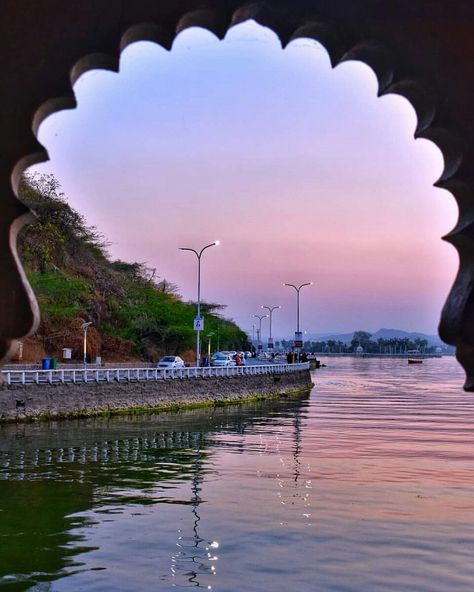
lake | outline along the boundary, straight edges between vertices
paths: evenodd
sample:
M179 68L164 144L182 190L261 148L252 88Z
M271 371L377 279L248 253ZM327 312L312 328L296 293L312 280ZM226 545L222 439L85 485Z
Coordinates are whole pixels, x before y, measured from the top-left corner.
M316 387L306 395L235 406L160 414L135 415L0 427L0 588L18 591L150 591L196 587L219 592L317 591L472 592L474 585L474 394L462 392L463 373L453 358L431 359L410 367L405 360L341 358L321 359L328 365L312 374Z

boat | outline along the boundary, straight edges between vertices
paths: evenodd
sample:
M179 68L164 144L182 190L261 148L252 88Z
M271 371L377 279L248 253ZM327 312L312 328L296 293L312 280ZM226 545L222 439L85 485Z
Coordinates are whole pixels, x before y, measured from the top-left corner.
M408 358L408 364L421 364L423 363L423 359L415 358Z

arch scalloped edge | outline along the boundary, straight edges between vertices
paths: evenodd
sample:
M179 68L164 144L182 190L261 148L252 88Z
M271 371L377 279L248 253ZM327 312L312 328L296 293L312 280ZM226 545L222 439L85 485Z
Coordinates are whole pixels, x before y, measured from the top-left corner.
M433 185L442 188L445 182L455 176L460 168L463 161L463 155L465 151L465 143L458 135L442 127L434 127L429 127L418 134L418 138L423 138L431 141L439 148L443 156L444 162L444 166L443 171L440 177Z
M439 334L442 340L446 343L456 346L460 341L460 336L462 333L462 315L458 314L465 309L473 287L474 273L474 267L462 263L462 255L460 252L460 265L455 279L451 288L450 293L443 307L438 328ZM459 246L456 247L459 252Z
M36 331L39 325L40 317L39 309L35 295L27 279L16 248L17 236L22 227L26 224L35 220L34 214L29 210L19 200L19 205L24 212L14 218L9 227L9 242L10 252L23 290L27 298L30 309L30 325L23 328L24 335L4 335L0 340L0 365L11 357L19 340L31 334Z
M40 123L49 115L60 110L76 108L76 102L72 86L84 72L94 69L103 69L118 72L121 51L131 43L142 40L153 41L170 50L176 34L192 26L204 27L222 39L229 28L250 19L274 31L284 47L289 41L306 36L320 42L326 48L333 67L339 63L351 60L361 61L372 69L378 81L380 95L391 92L404 96L414 108L417 118L415 136L431 140L441 150L445 163L443 173L435 185L450 190L447 181L453 179L462 164L464 148L462 140L444 128L431 127L436 115L436 100L419 82L410 80L395 80L394 58L389 50L377 40L367 40L347 48L339 31L329 23L321 22L313 17L304 18L300 23L291 23L285 20L277 7L271 7L265 2L256 2L249 4L244 4L229 14L217 9L203 8L184 13L177 23L174 31L163 29L153 21L132 24L126 28L117 43L117 51L112 53L94 53L85 55L72 66L70 73L71 92L61 97L52 98L36 109L32 124L33 131L36 136ZM462 233L472 222L466 218L466 210L459 201L461 210L459 225L444 238L460 249L461 264L458 276L467 277L462 253L467 237ZM12 172L12 187L17 194L19 178L28 166L48 159L47 151L37 142L38 149L18 160ZM463 314L458 311L452 315L451 294L443 310L450 309L448 326L451 322L451 329L447 330L447 324L442 320L440 324L440 335L449 342L459 344L456 322L452 323L452 318L461 319ZM19 261L18 266L24 278L25 289L31 292L33 310L37 305ZM457 292L461 287L455 283L452 293ZM469 289L464 302L468 300L470 294ZM465 289L473 286L461 284ZM16 248L11 251L16 255Z
M468 392L474 392L474 371L473 367L474 351L474 346L464 344L460 342L456 344L456 359L460 364L466 371L466 377L465 382L463 386L464 390Z
M214 34L218 39L222 40L229 29L230 23L230 19L224 18L218 11L204 8L188 12L183 15L178 22L176 28L176 35L188 28L193 27L200 27L206 29Z
M417 123L414 135L415 138L418 138L422 132L428 129L434 121L436 113L436 100L434 91L427 86L416 80L410 79L403 79L392 83L380 94L384 95L391 94L396 94L403 97L408 101L415 111L417 118Z
M113 54L97 52L86 55L76 61L70 71L70 78L71 86L72 88L79 78L81 76L86 72L95 69L99 69L111 71L118 73L119 69L119 64L120 54L119 47L117 47L117 52Z
M301 22L290 22L281 12L278 6L274 4L271 6L266 1L257 1L259 2L248 3L244 4L233 12L230 26L235 26L249 20L253 20L257 23L272 30L278 36L283 48L287 45L291 39L296 29L304 24L304 22L314 20L308 18Z
M49 160L49 155L45 148L38 143L43 149L37 152L28 154L17 161L11 175L11 185L18 201L22 203L18 198L20 181L25 170L32 166Z
M173 41L175 36L175 33L160 26L153 22L148 21L133 25L124 32L120 40L120 54L126 48L133 43L141 41L149 41L157 44L168 50L171 50Z
M379 97L394 81L394 60L389 50L379 42L375 40L367 40L356 44L342 56L340 63L348 61L359 61L364 63L372 69L377 79L379 87Z
M328 53L331 65L334 68L341 60L345 52L344 44L341 37L333 24L322 21L308 21L298 27L290 37L288 43L302 38L312 39L320 43Z
M458 219L453 229L441 238L446 241L456 246L463 237L472 238L474 234L472 230L474 226L474 192L468 183L459 178L451 178L446 181L437 183L437 186L450 192L456 201L458 208ZM472 244L468 246L472 249Z

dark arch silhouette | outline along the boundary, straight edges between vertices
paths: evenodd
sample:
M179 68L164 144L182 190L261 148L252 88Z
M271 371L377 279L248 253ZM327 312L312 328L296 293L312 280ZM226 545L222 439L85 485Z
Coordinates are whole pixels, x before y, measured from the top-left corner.
M359 60L369 65L377 76L380 94L395 93L406 97L414 107L418 121L415 136L430 139L441 149L444 159L444 171L435 185L452 192L459 206L459 222L445 238L459 251L460 264L457 276L442 312L439 330L444 341L456 346L457 356L467 372L466 390L474 390L474 199L473 195L474 143L474 81L470 75L474 54L474 4L469 0L394 0L382 3L376 0L277 0L250 3L239 0L212 0L204 3L197 0L84 0L68 3L61 0L5 0L2 5L0 23L1 75L0 80L0 111L2 119L0 142L0 171L1 203L0 230L3 288L0 292L0 358L7 356L14 340L23 337L37 326L39 315L35 299L16 254L16 233L32 214L16 199L18 181L26 167L47 159L47 153L35 136L41 122L51 113L76 106L72 85L83 72L97 67L118 71L120 51L137 40L151 40L169 49L176 34L188 27L200 25L222 38L231 26L250 19L270 28L278 35L283 46L298 37L311 38L322 43L327 50L333 66L344 60Z

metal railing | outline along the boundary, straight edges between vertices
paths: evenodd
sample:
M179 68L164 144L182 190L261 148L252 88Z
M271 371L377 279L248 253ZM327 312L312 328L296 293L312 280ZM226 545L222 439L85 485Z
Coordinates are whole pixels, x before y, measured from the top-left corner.
M309 362L292 364L274 364L239 366L213 367L160 368L108 368L41 370L3 370L2 374L5 384L20 384L24 385L35 384L80 383L119 382L179 379L187 379L265 375L280 375L309 369Z

